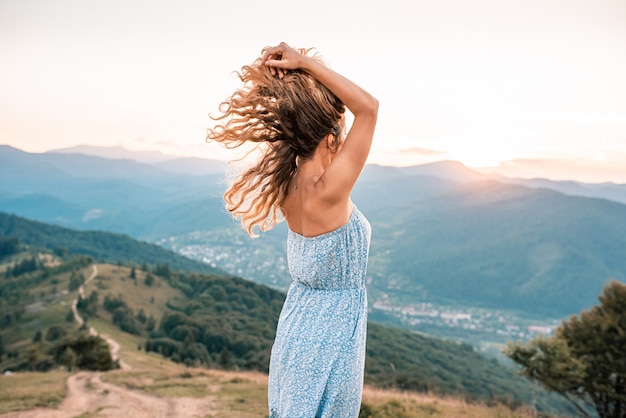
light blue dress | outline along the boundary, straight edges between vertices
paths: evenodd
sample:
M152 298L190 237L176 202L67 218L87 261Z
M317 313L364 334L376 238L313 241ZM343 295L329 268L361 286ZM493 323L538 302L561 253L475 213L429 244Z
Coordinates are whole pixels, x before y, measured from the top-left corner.
M369 222L355 206L348 222L334 231L315 237L305 237L289 230L287 241L287 253L289 269L293 281L289 289L280 315L270 361L268 396L270 417L291 418L311 418L315 417L358 418L362 393L367 322L367 301L365 281L371 233Z

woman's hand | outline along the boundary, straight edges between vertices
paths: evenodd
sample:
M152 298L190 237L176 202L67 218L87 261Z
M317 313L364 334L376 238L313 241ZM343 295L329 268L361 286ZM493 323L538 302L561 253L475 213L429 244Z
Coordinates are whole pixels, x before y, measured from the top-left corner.
M269 67L273 76L277 75L282 79L288 70L301 68L306 58L300 52L283 42L282 42L277 46L268 48L261 60L261 65L265 65Z

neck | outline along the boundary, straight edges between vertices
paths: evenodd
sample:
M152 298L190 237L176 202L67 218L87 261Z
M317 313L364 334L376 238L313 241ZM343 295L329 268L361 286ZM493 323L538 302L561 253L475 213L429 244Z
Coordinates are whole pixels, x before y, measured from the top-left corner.
M320 175L326 170L326 166L318 161L312 160L307 160L298 165L297 172L299 176L303 176Z
M319 153L315 153L311 158L303 161L299 161L297 170L294 176L295 188L296 190L305 182L318 180L324 172L328 165Z
M332 159L332 156L325 147L318 146L316 150L313 155L309 159L302 161L298 164L298 172L302 173L306 172L310 174L318 173L320 175L325 171L330 164Z

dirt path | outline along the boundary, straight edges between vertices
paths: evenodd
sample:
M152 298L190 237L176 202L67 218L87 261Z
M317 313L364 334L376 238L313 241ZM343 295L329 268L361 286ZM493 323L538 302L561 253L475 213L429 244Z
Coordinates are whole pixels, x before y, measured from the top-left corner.
M121 369L126 370L132 369L129 365L119 358L120 345L114 340L107 335L103 334L100 335L95 328L89 326L89 333L92 335L98 335L106 341L109 347L113 361L117 360ZM94 264L92 273L78 289L80 298L84 298L84 286L96 277L98 273L97 264ZM72 302L72 310L76 321L81 327L84 323L84 321L77 311L77 306L78 298Z
M166 418L187 418L213 416L215 412L215 401L214 397L198 398L164 398L151 395L141 391L119 387L102 381L100 372L80 372L69 377L67 381L67 391L65 399L56 409L40 408L28 411L14 412L0 415L1 418L70 418L89 414L90 417L120 417L124 416L135 417Z
M98 265L94 264L92 273L86 280L79 288L78 290L80 298L84 298L84 285L91 281L96 277L98 272L97 266ZM84 320L79 316L77 309L78 297L72 303L72 309L74 316L74 318L78 323L80 327L84 324ZM91 334L91 328L90 331Z

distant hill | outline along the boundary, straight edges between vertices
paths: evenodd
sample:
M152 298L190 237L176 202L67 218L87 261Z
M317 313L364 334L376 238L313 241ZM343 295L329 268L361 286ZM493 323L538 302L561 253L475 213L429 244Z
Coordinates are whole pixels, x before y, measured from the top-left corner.
M55 149L46 152L46 153L59 154L81 154L100 157L108 159L126 159L148 164L156 163L166 161L172 159L172 157L157 151L132 151L120 146L100 146L81 145L71 147Z
M513 310L554 318L570 315L593 305L603 286L610 278L626 281L626 205L606 200L570 196L546 189L536 189L490 181L460 183L429 176L400 176L394 168L390 177L385 176L383 168L375 167L376 175L366 172L353 193L353 199L372 224L373 234L368 273L370 299L374 301L386 294L398 306L425 300L442 304ZM202 247L211 248L214 261L226 255L247 254L234 265L222 264L223 269L244 268L238 273L269 285L287 286L290 280L281 261L271 258L273 254L284 254L284 224L254 241L248 240L235 223L229 230L181 235L165 240L161 244L189 254L206 254ZM270 260L277 268L265 273L255 268ZM264 245L273 249L263 252ZM283 276L274 276L283 270Z
M0 212L0 237L7 237L16 238L22 243L36 247L52 249L67 249L70 253L88 255L98 260L127 263L127 262L155 264L168 264L172 269L208 273L223 273L223 271L201 262L187 258L156 245L139 241L125 235L101 231L79 231L29 220L13 215Z
M568 195L596 198L601 198L626 204L626 185L607 182L607 183L588 184L574 181L556 181L538 178L534 179L504 178L498 179L505 183L518 184L533 188L543 188L555 190Z
M375 236L371 252L372 277L370 287L373 292L391 293L401 300L435 300L494 308L513 309L557 317L575 313L594 304L603 286L610 278L626 281L626 205L605 200L568 196L547 189L534 189L488 181L443 186L439 194L415 194L414 200L404 199L407 203L374 209L366 213L372 223Z
M393 168L399 174L411 176L418 175L436 177L457 182L466 182L489 179L505 183L518 184L533 188L546 188L570 195L606 199L626 204L626 184L604 183L586 183L575 181L553 180L538 178L529 179L519 178L509 178L495 174L484 174L468 168L458 161L440 161L420 165L396 168L384 167L387 176ZM108 159L126 159L149 164L164 171L182 174L196 175L217 174L223 172L227 164L221 161L198 158L176 158L154 151L131 151L121 147L103 147L82 145L73 147L48 151L48 153L63 154L81 154L100 157ZM374 171L377 166L372 164L369 171ZM0 146L1 155L3 146Z
M223 161L189 157L173 157L157 151L132 151L119 146L104 147L82 145L73 147L51 150L44 154L67 154L74 155L79 154L117 160L130 160L153 166L163 171L177 173L192 175L200 175L223 174L227 164Z
M351 197L372 223L373 233L369 281L373 301L385 294L391 295L397 304L420 300L435 300L441 303L516 309L531 313L561 317L590 306L608 278L624 280L624 225L626 205L617 203L625 185L585 185L573 182L529 181L527 185L512 184L523 180L492 177L473 172L458 162L448 161L412 167L366 166ZM197 160L162 162L151 165L129 160L108 159L80 154L29 154L6 146L0 148L0 211L77 229L112 231L151 241L185 255L210 262L232 273L283 289L289 284L284 257L284 225L256 240L250 240L224 209L222 194L226 186L223 174L195 175L212 168ZM596 198L572 196L585 193Z
M149 177L154 178L167 178L168 174L150 165L127 159L112 159L89 155L81 154L51 153L29 153L7 146L0 146L0 158L3 174L8 175L4 180L8 181L14 176L19 176L24 180L31 181L40 176L52 173L55 177L64 178L123 178L128 179ZM48 182L48 177L39 177L40 181Z
M530 179L518 178L510 178L496 174L485 174L469 169L461 163L456 161L441 161L416 166L402 167L397 170L407 176L424 176L435 177L460 183L465 183L483 180L491 180L507 184L517 184L532 188L541 188L553 190L567 195L604 199L626 204L626 184L604 183L585 183L576 181L554 180L539 178Z
M153 164L156 167L165 171L196 176L213 175L223 175L227 168L227 163L221 161L198 158L177 158Z
M465 166L461 163L456 161L441 161L439 162L431 163L415 166L403 167L399 169L405 176L425 176L436 177L462 183L487 179L491 177L488 175L482 174L472 170Z
M125 159L107 159L100 157L78 154L30 154L5 145L0 148L0 211L26 216L32 219L80 229L99 229L123 233L142 238L160 234L152 227L167 218L172 222L181 221L167 216L182 206L196 205L200 209L195 213L185 213L185 223L179 222L177 232L190 231L196 228L192 219L196 218L204 220L203 226L228 225L230 217L222 213L215 216L214 209L221 205L223 173L215 174L192 175L169 172L157 167ZM164 228L169 233L172 228Z

